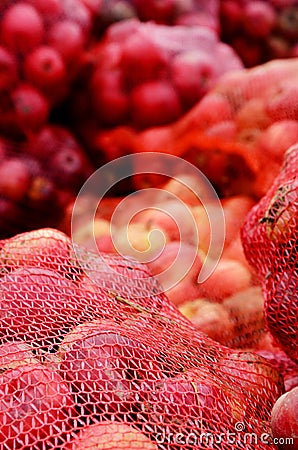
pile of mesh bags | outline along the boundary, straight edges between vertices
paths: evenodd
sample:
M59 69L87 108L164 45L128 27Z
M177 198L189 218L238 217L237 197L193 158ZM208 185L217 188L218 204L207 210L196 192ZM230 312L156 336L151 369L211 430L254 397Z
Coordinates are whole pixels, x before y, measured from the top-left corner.
M284 390L283 381L278 371L265 359L253 353L239 351L222 346L201 333L170 303L146 265L117 256L94 254L75 244L63 233L53 229L41 229L15 236L0 243L1 276L0 281L0 409L1 413L0 448L4 450L69 449L133 449L266 449L271 442L270 415L273 404Z

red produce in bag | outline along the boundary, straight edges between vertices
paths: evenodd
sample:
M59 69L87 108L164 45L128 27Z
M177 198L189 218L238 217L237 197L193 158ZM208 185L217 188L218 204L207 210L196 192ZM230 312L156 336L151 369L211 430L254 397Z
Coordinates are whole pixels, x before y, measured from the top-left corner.
M91 67L78 82L78 93L71 101L70 111L80 133L85 136L87 123L89 128L91 122L95 128L95 135L102 128L112 127L125 124L140 129L174 122L197 102L212 87L221 75L233 69L241 69L243 66L240 60L229 46L220 42L215 32L207 27L199 26L194 27L161 25L151 22L143 23L134 18L110 26L101 40L92 47L87 55Z
M298 347L297 343L298 335L297 319L298 315L298 307L297 284L298 280L297 263L298 257L297 253L298 223L298 174L297 170L298 154L298 146L294 145L287 151L282 168L268 192L249 213L245 221L242 232L242 239L244 251L249 262L256 270L262 282L265 301L264 311L266 324L273 337L288 356L298 362Z
M90 444L113 449L182 449L265 450L272 443L270 431L270 414L273 404L283 391L282 377L267 360L254 353L232 350L217 343L198 331L170 302L146 266L135 261L116 256L101 256L73 243L66 235L53 229L41 229L15 236L0 243L0 257L2 269L0 280L0 361L1 374L0 395L1 425L0 448L25 450L90 448Z
M240 194L249 195L258 199L266 193L280 169L284 154L289 147L298 141L298 95L297 84L298 58L283 60L276 60L250 69L238 70L225 74L207 94L186 114L173 124L167 126L151 128L137 134L130 133L130 140L121 140L124 128L116 129L103 135L101 144L107 154L111 148L118 146L118 153L128 150L138 152L163 152L183 157L201 170L214 185L221 197ZM155 178L145 177L136 177L136 187L155 186Z

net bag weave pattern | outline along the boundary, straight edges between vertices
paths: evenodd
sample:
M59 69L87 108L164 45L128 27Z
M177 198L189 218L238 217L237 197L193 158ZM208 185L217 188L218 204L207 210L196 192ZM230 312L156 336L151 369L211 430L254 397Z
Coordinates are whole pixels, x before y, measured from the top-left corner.
M169 301L145 265L115 256L99 256L73 244L67 236L55 229L42 229L17 235L0 243L1 274L0 279L0 450L93 449L158 449L162 450L191 449L251 450L268 449L268 445L260 439L263 435L270 442L270 412L275 401L284 390L281 376L266 359L253 353L239 351L222 346L198 331Z

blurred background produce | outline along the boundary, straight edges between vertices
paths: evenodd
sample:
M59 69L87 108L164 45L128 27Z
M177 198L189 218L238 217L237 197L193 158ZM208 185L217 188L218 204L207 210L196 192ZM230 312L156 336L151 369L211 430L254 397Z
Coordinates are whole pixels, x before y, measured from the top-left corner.
M168 152L179 152L183 158L188 158L209 177L221 196L252 193L251 178L256 178L255 171L261 168L242 156L256 143L274 156L270 170L276 174L282 152L297 140L296 88L294 80L297 38L297 1L194 1L166 0L160 1L52 0L48 2L31 0L7 1L1 3L0 18L0 130L2 134L0 158L4 164L0 169L4 175L17 167L18 179L0 188L1 210L8 219L9 226L0 226L0 235L4 236L47 224L57 226L64 214L65 205L74 198L80 186L97 167L124 154L155 148ZM293 57L293 69L281 60L272 68L259 66L264 76L268 96L274 94L269 115L263 102L263 85L258 86L253 75L246 74L244 67L257 66L269 60ZM262 55L249 64L251 50L234 42L247 38L251 44L251 33L255 34L258 49L264 49ZM282 53L266 51L270 40L284 41L290 50ZM246 81L252 97L240 99L234 88L234 82L240 87ZM120 195L135 189L135 183L128 180L115 192ZM228 160L223 163L221 154L222 146L218 139L228 140ZM227 72L231 72L230 87L220 80ZM174 136L168 140L166 135L173 132L161 127L174 125ZM48 173L36 179L36 172L41 173L47 160ZM217 96L218 90L227 97L229 105ZM65 181L61 181L61 165L65 166ZM195 157L187 150L188 145L194 147ZM41 217L44 210L50 211L48 219ZM42 141L43 151L33 150ZM261 190L262 195L271 181L271 177ZM205 151L213 153L206 162ZM228 89L235 91L232 99ZM61 182L66 191L61 193ZM177 148L171 148L171 139Z

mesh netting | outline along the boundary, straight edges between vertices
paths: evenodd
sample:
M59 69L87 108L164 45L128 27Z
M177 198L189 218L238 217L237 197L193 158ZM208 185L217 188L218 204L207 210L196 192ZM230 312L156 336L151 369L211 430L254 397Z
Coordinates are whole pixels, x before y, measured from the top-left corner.
M164 152L183 157L201 170L212 183L221 197L243 194L252 196L258 199L266 193L279 171L284 154L289 147L298 141L297 81L298 58L291 59L275 60L249 69L235 70L223 75L201 100L187 113L175 123L162 127L151 128L138 133L124 127L119 127L101 134L98 139L99 146L105 154L121 154L129 152ZM137 188L156 186L156 177L149 175L135 178Z
M272 405L284 389L281 376L267 360L254 353L238 351L222 346L198 331L167 299L145 265L115 256L100 257L72 243L66 235L53 229L44 229L22 234L1 242L0 313L0 413L1 417L0 450L80 449L104 448L113 449L247 449L267 449L270 438L269 418Z
M264 357L272 363L277 370L281 372L284 380L285 390L289 391L298 385L298 364L286 355L282 350L276 348L272 350L257 350L258 354Z
M94 157L102 156L97 136L104 129L124 125L140 129L172 123L180 117L208 92L222 74L232 70L243 68L243 64L232 48L220 41L216 32L208 27L200 26L189 27L180 25L170 26L158 24L152 21L144 23L136 19L130 19L111 25L99 41L90 46L86 58L89 64L78 79L76 92L70 100L69 111L73 124L86 144L94 153ZM107 151L104 155L108 160L120 155Z
M288 355L295 360L298 361L298 353L297 340L298 336L297 317L298 302L297 289L297 253L298 185L297 172L298 148L296 144L288 150L280 173L267 193L247 216L243 229L242 238L244 250L248 260L256 269L262 281L265 300L265 319L268 327L273 336Z

